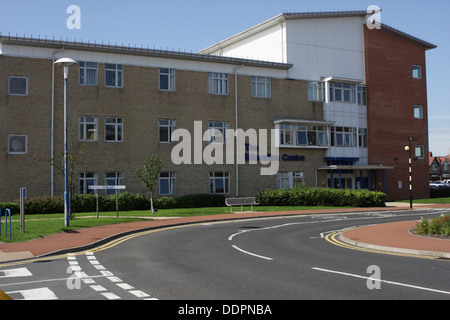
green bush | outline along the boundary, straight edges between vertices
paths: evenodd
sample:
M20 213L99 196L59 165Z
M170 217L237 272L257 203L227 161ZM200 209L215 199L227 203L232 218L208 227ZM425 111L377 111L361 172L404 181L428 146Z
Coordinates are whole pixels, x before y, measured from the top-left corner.
M290 190L286 189L278 190L269 189L262 192L257 195L257 202L264 206L333 206L340 207L344 206L359 207L384 207L387 196L385 194L380 192L373 192L366 190L349 190L339 189L317 188L312 188L299 185Z
M225 198L223 195L209 194L194 194L192 195L188 195L175 198L164 197L160 198L155 201L155 207L159 209L189 208L219 207L225 206Z
M450 197L450 188L446 187L440 187L442 188L431 189L430 192L430 197L433 198L441 198Z

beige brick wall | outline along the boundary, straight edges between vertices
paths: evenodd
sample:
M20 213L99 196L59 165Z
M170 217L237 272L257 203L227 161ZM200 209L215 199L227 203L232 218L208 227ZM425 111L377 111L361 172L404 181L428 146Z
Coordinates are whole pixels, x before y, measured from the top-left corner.
M176 144L158 143L158 119L176 120L176 128L185 128L193 132L194 121L203 121L203 131L207 130L208 121L228 121L230 128L235 129L235 99L234 76L229 74L229 95L214 95L207 92L207 73L176 70L176 92L158 91L158 69L130 66L124 66L123 88L105 88L105 65L100 63L98 67L98 86L79 86L78 81L78 66L71 66L69 73L69 147L77 159L76 174L83 172L93 172L98 174L98 184L104 184L104 173L109 172L122 172L127 189L132 192L145 192L133 171L141 167L146 157L154 152L163 158L163 171L176 172L176 195L199 193L209 193L209 171L224 171L230 173L230 196L236 193L235 165L174 165L171 160L172 149ZM12 200L18 197L20 187L27 187L29 197L49 196L51 191L50 173L51 99L52 61L48 60L17 58L0 56L0 140L0 201ZM238 76L239 128L272 129L275 118L287 118L323 120L322 103L307 102L307 82L284 79L272 79L271 98L254 98L251 94L251 76ZM304 171L306 184L314 186L316 182L315 167L324 164L324 150L298 149L281 149L282 153L305 156L305 162L280 162L280 171ZM275 187L275 176L259 176L260 165L240 165L239 170L239 195L254 195L263 189ZM55 88L55 155L60 162L63 149L63 84L62 67L57 66ZM98 140L94 142L78 142L78 116L94 116L98 118ZM123 142L106 142L104 136L105 131L104 124L105 117L123 117ZM28 153L24 155L7 155L7 138L8 134L28 134ZM28 97L13 97L8 95L8 75L28 76ZM63 176L55 170L55 195L63 195Z

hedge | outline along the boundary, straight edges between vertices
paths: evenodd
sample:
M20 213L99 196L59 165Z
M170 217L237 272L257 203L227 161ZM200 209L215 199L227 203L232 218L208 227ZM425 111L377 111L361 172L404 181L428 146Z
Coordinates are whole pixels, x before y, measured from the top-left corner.
M431 189L430 192L430 197L433 198L443 198L450 197L450 188L448 187L439 187L441 188Z
M376 192L365 190L329 189L327 188L313 188L302 186L297 186L290 190L289 189L275 190L269 189L262 192L257 195L256 199L259 204L263 206L310 206L361 207L385 207L385 202L387 198L386 194L380 192Z

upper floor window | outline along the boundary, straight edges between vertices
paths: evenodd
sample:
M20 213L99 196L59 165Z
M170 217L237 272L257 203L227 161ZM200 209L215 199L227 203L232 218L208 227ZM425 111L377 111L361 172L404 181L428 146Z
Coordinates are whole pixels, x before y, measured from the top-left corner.
M330 92L330 101L342 102L345 103L350 103L362 105L367 105L367 95L366 90L367 90L365 86L346 83L334 82L329 82Z
M422 79L422 67L419 65L413 65L412 70L412 75L414 79Z
M79 140L82 141L97 141L97 131L98 133L97 126L98 122L97 117L87 116L82 116L80 117L79 118Z
M328 139L328 131L327 127L319 126L314 126L298 125L296 129L297 131L297 145L302 146L329 146Z
M28 78L26 77L11 76L9 77L9 81L8 94L11 95L24 96L28 95Z
M223 73L219 73L209 72L208 75L208 93L212 94L227 95L228 95L228 74Z
M8 154L26 154L27 152L27 136L25 135L8 135Z
M324 87L322 82L308 82L308 100L311 101L324 101Z
M225 122L209 121L208 124L208 129L209 141L210 143L214 143L225 144L227 140L227 130L229 127L229 123Z
M176 125L176 121L174 120L159 120L158 125L159 123L159 142L162 143L169 143L171 142L172 134L175 129Z
M415 105L414 108L414 118L417 119L423 119L423 106L419 105Z
M117 64L105 64L105 85L108 87L113 87L122 88L123 86L123 65Z
M121 118L111 118L107 117L109 118L105 118L105 141L120 142L124 141L123 140L123 119Z
M253 76L252 79L252 96L255 97L270 98L271 96L271 78L267 77L261 77Z
M425 158L424 157L424 146L419 145L421 146L416 146L415 149L415 157L421 159Z
M82 85L94 86L98 85L98 63L80 61L79 64L79 84Z
M175 69L161 68L159 70L159 90L166 91L175 91Z
M364 135L364 131L361 133L357 132L357 128L347 127L332 127L331 130L331 146L342 147L356 147L358 142L357 137L357 135L362 134L362 139L365 139Z

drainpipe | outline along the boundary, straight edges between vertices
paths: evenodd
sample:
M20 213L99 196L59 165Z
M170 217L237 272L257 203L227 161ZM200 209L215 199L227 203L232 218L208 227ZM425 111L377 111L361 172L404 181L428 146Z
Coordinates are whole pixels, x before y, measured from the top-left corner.
M239 127L238 128L239 123L238 118L238 87L237 74L237 70L244 67L244 65L234 67L233 70L235 81L235 133L236 137L235 144L235 177L236 175L235 193L237 198L239 195L239 173L238 162L239 156L238 143L239 139L237 130Z
M55 113L55 63L54 65L55 59L55 55L59 52L64 50L65 48L64 47L54 52L53 51L52 60L52 101L51 122L51 195L52 199L54 196L54 129L55 125L54 121Z

